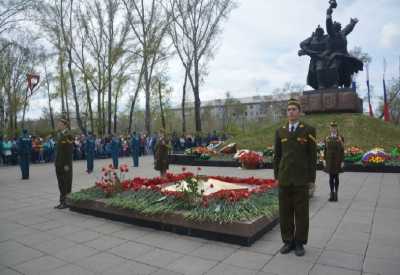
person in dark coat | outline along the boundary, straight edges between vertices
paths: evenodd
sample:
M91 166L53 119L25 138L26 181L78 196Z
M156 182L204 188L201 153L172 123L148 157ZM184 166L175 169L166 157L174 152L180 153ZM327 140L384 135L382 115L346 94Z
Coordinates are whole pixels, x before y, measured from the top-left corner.
M19 138L17 142L17 149L19 157L21 171L22 173L22 179L25 180L29 179L29 167L32 149L32 141L28 134L28 131L25 129L23 129L22 134Z
M60 194L60 204L54 208L61 209L67 208L66 200L67 195L71 192L72 184L72 175L73 145L74 140L68 129L69 123L67 119L61 118L58 124L58 131L56 139L56 150L55 165L56 173Z
M130 143L131 150L133 161L133 165L134 167L138 167L139 165L140 145L140 138L137 134L136 132L133 132Z
M291 98L288 102L287 110L288 122L275 132L274 175L279 187L279 209L281 234L284 244L280 250L281 254L286 254L293 250L297 256L303 256L305 252L303 245L307 244L309 227L309 187L315 183L316 175L316 162L317 158L316 141L316 129L304 123L299 120L301 112L301 106L299 101Z
M89 132L86 138L85 145L85 152L87 163L87 173L92 173L94 168L95 146L96 148L95 139L95 138L92 133L93 132Z
M121 148L121 140L116 136L112 136L111 143L111 153L113 164L114 169L118 169L119 163L119 155Z
M339 134L336 122L331 122L330 127L330 135L325 139L324 160L324 171L329 174L330 195L329 201L338 201L339 174L343 172L344 150L344 138L341 136Z
M169 167L169 159L168 155L169 151L169 146L168 141L165 136L165 131L161 130L155 147L154 156L154 164L155 170L160 171L160 176L164 178Z

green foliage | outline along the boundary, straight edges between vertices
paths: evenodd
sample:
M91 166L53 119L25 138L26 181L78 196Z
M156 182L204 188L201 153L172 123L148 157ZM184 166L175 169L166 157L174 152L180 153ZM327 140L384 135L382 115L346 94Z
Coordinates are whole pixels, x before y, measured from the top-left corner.
M267 216L268 218L272 218L278 214L278 204L277 189L266 193L254 194L248 199L244 199L237 202L231 202L224 200L213 201L207 208L200 205L183 215L189 220L198 221L206 221L220 223L230 223L240 221L252 220L262 216Z
M329 133L329 123L334 120L338 122L340 134L344 136L346 147L353 146L358 146L366 152L376 146L382 147L389 153L392 147L397 144L400 139L400 127L393 124L384 122L376 118L372 118L362 114L320 114L316 115L302 116L301 120L317 128L317 140L323 140ZM278 123L261 122L249 129L234 136L229 142L236 142L240 149L264 150L268 146L273 144L276 129L282 126L285 122L284 120Z
M77 202L82 201L88 201L98 199L105 198L105 194L100 188L96 187L92 187L87 189L82 189L81 191L69 194L68 197L70 199L73 201Z

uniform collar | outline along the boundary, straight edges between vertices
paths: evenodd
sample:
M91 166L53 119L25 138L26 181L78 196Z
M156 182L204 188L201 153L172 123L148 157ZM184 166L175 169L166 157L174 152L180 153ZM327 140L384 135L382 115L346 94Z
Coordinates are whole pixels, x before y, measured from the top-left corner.
M284 129L288 129L287 130L289 133L291 129L291 127L293 125L294 127L294 132L296 132L298 128L304 128L304 124L300 121L298 121L292 124L290 124L292 123L288 122L287 122L285 126L283 126Z

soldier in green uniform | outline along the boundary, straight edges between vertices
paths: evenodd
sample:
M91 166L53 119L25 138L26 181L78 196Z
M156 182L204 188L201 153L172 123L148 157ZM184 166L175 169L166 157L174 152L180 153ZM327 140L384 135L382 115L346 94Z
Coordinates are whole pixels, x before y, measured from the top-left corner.
M67 208L66 201L66 196L71 192L72 184L72 170L73 148L73 138L68 129L69 125L68 120L64 118L61 118L58 123L58 132L56 138L56 150L55 165L56 173L60 194L60 204L54 208L61 209Z
M160 130L159 137L155 147L154 156L154 166L155 170L160 171L160 176L163 177L166 175L166 171L168 170L169 166L169 158L168 156L169 152L169 148L168 141L165 136L165 132L164 130Z
M310 184L314 184L316 176L316 129L300 121L301 108L299 100L291 99L288 101L287 112L288 122L277 130L275 136L274 175L279 187L279 205L281 236L284 244L280 251L282 254L286 254L293 250L297 256L303 256L305 252L303 245L307 243L308 239L309 219L309 188Z
M339 174L343 172L344 150L344 137L340 136L338 130L336 121L330 122L330 135L325 139L324 160L324 171L329 174L330 194L329 201L338 201Z

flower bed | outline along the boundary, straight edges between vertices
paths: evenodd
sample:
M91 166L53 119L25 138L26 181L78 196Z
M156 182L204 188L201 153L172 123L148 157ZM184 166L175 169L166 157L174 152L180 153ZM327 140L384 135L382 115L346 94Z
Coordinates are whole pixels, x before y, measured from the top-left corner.
M110 212L128 216L134 215L138 219L165 222L165 217L175 217L169 222L175 226L185 224L185 228L195 228L200 230L222 234L235 235L236 229L241 228L237 234L247 240L254 239L256 235L275 224L278 216L278 202L276 185L274 180L266 179L225 177L217 176L206 176L185 171L179 174L169 174L164 178L144 178L138 177L131 179L123 179L126 169L116 171L110 167L105 167L101 178L97 181L95 186L69 195L68 204L74 209L89 209L95 211ZM224 226L229 225L225 231ZM200 174L201 168L197 168Z

